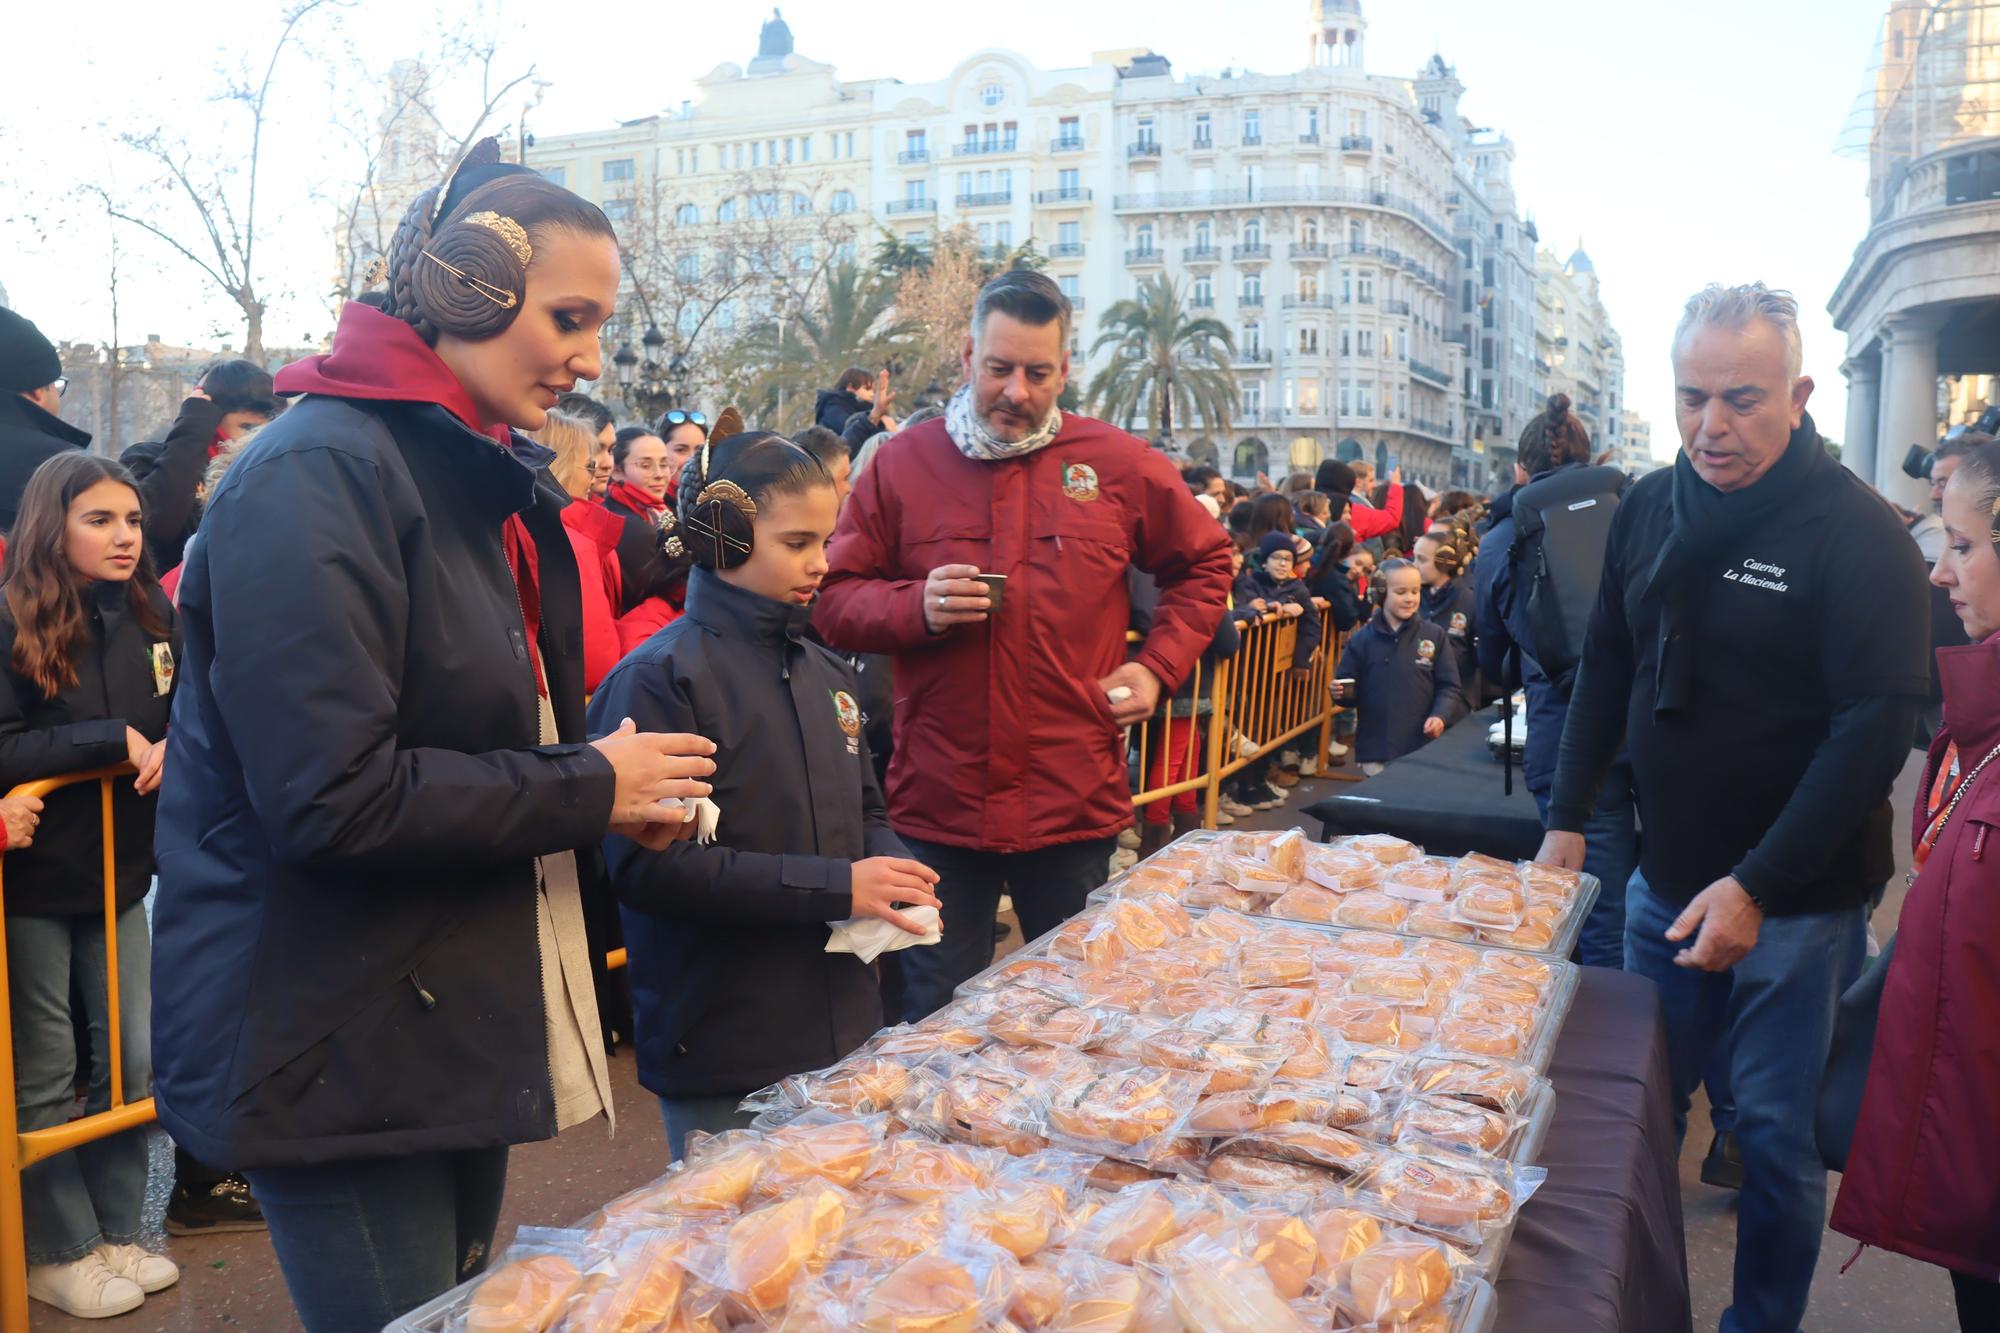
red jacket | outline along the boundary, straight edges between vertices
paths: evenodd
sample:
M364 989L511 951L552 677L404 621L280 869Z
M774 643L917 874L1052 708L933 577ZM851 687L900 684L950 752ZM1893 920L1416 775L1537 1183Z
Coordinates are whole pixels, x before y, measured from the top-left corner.
M561 515L576 558L581 581L586 693L595 691L598 684L623 655L616 621L622 601L622 580L616 547L625 526L621 517L586 501L577 501L564 508Z
M2000 1280L2000 1024L2000 760L1994 760L1965 793L1905 900L1880 1006L1877 1032L1854 1139L1830 1225L1857 1240L1990 1281ZM2000 635L1981 644L1937 651L1947 724L1934 741L1912 823L1919 837L1926 826L1926 799L1947 741L1956 741L1963 770L1968 773L2000 742Z
M679 618L680 612L664 597L655 595L644 599L616 621L621 656L629 653L647 641L654 633ZM686 587L683 579L677 586Z
M1356 534L1357 543L1383 536L1401 527L1404 491L1400 482L1388 486L1382 508L1377 509L1351 497L1344 518Z
M1105 423L1069 414L1056 441L1025 457L998 462L973 461L957 450L939 419L905 431L864 472L842 514L813 623L827 642L842 651L893 655L896 687L887 801L897 832L945 844L1011 852L1114 835L1131 822L1132 810L1119 729L1096 682L1126 662L1127 566L1154 574L1161 591L1152 631L1135 655L1172 692L1209 644L1226 603L1231 580L1230 544L1224 530L1197 504L1166 456ZM958 562L1009 577L999 613L988 623L928 634L921 590L931 569Z

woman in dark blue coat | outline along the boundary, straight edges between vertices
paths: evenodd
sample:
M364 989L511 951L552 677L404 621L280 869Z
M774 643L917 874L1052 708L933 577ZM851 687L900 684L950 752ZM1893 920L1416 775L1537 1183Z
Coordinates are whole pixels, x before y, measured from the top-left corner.
M483 1268L491 1249L511 1144L547 1138L610 1108L584 913L600 888L595 848L609 826L657 841L671 835L663 798L705 793L706 741L629 734L585 742L580 579L559 510L568 499L537 479L542 456L517 457L508 427L537 429L563 389L599 373L598 331L615 306L619 268L615 240L600 210L527 169L502 165L488 140L450 182L419 197L396 234L387 298L344 307L332 352L280 371L278 390L307 397L254 439L212 496L180 584L185 655L158 822L154 1024L157 1110L175 1140L214 1166L247 1170L303 1324L312 1333L372 1331Z

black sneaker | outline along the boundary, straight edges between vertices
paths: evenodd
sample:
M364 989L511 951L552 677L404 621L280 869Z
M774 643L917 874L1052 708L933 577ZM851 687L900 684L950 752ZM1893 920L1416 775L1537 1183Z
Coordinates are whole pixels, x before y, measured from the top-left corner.
M205 1189L177 1183L170 1198L165 1217L165 1229L169 1235L184 1237L197 1235L264 1231L266 1223L245 1179L240 1174L230 1176Z
M1702 1183L1723 1189L1740 1190L1742 1185L1742 1161L1733 1133L1723 1132L1716 1134L1702 1163L1699 1176Z

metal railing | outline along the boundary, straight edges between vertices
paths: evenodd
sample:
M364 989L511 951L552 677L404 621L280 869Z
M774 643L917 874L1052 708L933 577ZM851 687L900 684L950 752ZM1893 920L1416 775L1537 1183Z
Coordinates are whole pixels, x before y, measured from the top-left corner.
M897 159L898 165L913 165L929 163L931 157L930 151L926 148L905 149L898 153Z
M1092 190L1087 187L1071 187L1067 188L1046 189L1035 192L1033 201L1037 204L1053 204L1087 202L1092 199Z
M1085 140L1079 136L1059 137L1051 141L1050 152L1055 153L1082 151L1085 147Z
M935 212L937 208L937 200L933 198L923 197L918 198L890 199L885 206L885 212L890 215Z
M968 193L955 195L954 206L958 208L1001 206L1011 204L1013 196L1011 190Z
M1125 259L1128 265L1143 264L1155 264L1164 262L1164 250L1152 247L1140 247L1126 250Z
M1198 663L1189 680L1189 699L1162 701L1161 711L1133 727L1133 743L1142 759L1138 788L1132 798L1135 808L1197 792L1204 827L1216 828L1223 782L1256 760L1275 755L1307 735L1321 776L1347 776L1328 773L1328 750L1334 717L1341 709L1331 702L1330 682L1346 636L1327 633L1309 666L1294 672L1299 619L1269 612L1254 619L1243 629L1238 653L1206 669ZM1188 717L1175 716L1175 704L1197 713L1192 701L1204 703L1207 711ZM1156 771L1162 779L1181 772L1180 779L1151 785ZM1179 756L1179 764L1156 762L1154 755ZM1325 625L1326 602L1315 599Z
M110 1106L105 1111L79 1116L61 1125L25 1132L19 1130L10 987L4 936L6 917L0 914L0 1150L7 1154L0 1166L0 1333L29 1333L30 1317L22 1178L26 1169L66 1151L157 1122L154 1097L128 1101L125 1088L118 944L116 862L112 784L137 772L131 764L119 765L38 780L16 786L6 796L42 798L67 787L96 782L100 787ZM607 969L626 966L626 949L620 948L606 954ZM4 856L0 856L0 897L4 896Z
M1187 263L1216 263L1220 261L1221 251L1213 245L1194 245L1183 248L1183 261Z

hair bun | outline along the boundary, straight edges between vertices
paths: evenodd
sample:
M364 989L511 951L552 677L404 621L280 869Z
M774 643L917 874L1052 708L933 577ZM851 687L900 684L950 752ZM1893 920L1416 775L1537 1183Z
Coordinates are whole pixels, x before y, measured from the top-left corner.
M1566 414L1570 409L1572 404L1569 396L1564 393L1558 392L1549 396L1546 402L1546 414L1552 422Z
M490 338L505 330L517 316L525 296L526 274L520 261L500 233L481 225L453 221L431 236L411 273L411 290L417 312L440 333L472 340Z

